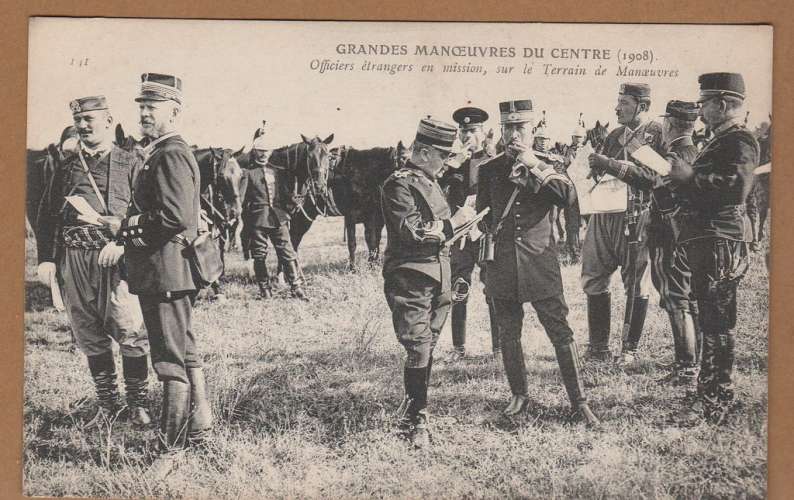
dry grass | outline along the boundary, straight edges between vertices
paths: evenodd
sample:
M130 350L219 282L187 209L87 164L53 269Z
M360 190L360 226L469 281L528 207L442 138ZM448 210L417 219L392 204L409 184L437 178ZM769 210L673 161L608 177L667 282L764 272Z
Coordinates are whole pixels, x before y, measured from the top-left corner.
M459 364L438 363L429 393L435 445L428 454L412 452L392 435L393 415L401 397L401 351L392 331L379 270L363 268L348 274L340 218L317 222L300 249L313 301L307 304L280 298L267 302L255 300L255 286L238 254L231 255L226 286L227 304L198 303L193 323L205 360L212 403L217 420L214 443L207 451L185 454L178 469L161 483L150 482L146 473L154 430L135 431L122 421L101 432L84 434L78 425L94 405L93 390L84 356L73 350L66 318L48 308L47 291L33 283L35 250L29 249L27 308L25 320L24 490L27 495L216 498L374 497L673 498L763 498L766 492L767 378L767 277L762 258L756 257L740 292L736 380L742 412L725 428L701 423L684 427L669 420L683 408L679 392L653 382L664 374L655 363L672 357L667 316L657 307L650 308L639 369L630 374L588 368L586 380L593 408L604 420L604 430L592 431L565 423L568 405L551 346L531 311L523 330L532 402L530 413L508 428L489 424L510 396L500 365L487 356L490 345L487 311L478 286L470 302L469 349L476 357ZM578 267L562 269L572 325L579 343L587 341L585 299L578 286ZM437 348L441 357L452 349L448 330ZM156 418L159 385L152 380L150 400ZM89 400L75 408L74 403L87 396Z

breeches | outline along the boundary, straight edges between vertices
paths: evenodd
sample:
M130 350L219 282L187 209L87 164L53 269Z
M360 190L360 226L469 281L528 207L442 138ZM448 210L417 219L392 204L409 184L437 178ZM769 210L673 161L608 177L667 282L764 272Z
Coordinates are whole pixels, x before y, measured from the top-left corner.
M251 256L254 260L265 260L268 252L268 242L272 243L280 262L285 261L293 261L297 259L297 255L292 245L287 223L279 226L271 228L261 227L252 228L250 233L249 248Z
M532 302L532 305L536 312L539 320L552 344L556 346L569 344L573 339L573 333L567 321L568 309L563 296L559 295ZM496 316L503 350L507 349L516 342L520 342L524 315L524 311L522 302L499 299L492 299L494 303Z
M59 268L63 299L78 348L87 356L95 356L112 351L112 340L116 340L123 356L138 357L146 355L150 349L146 331L143 327L141 308L137 297L129 293L127 283L120 279L119 267L102 268L97 261L101 249L83 249L66 247Z
M670 237L649 246L649 252L651 263L651 275L653 283L660 296L660 307L669 312L677 310L689 310L692 298L691 283L691 271L685 255L680 255L675 243Z
M384 284L384 293L392 315L393 326L398 340L407 352L406 368L426 368L447 317L450 307L449 291L443 291L439 282L420 272L407 269L398 269L386 277Z
M196 292L175 292L169 297L161 294L157 295L140 295L140 301L144 319L149 335L151 347L151 358L154 369L160 381L175 380L189 383L186 368L197 368L202 366L202 362L197 350L196 341L191 326L192 301Z
M581 286L587 295L598 295L608 291L612 274L620 267L626 296L630 293L632 277L627 273L630 268L627 236L625 234L625 213L599 213L591 215L582 249L582 263ZM647 227L649 220L649 210L644 210L638 218L638 231L640 238L637 251L636 272L637 278L633 293L635 297L647 297L652 285L648 263L649 257L647 242Z

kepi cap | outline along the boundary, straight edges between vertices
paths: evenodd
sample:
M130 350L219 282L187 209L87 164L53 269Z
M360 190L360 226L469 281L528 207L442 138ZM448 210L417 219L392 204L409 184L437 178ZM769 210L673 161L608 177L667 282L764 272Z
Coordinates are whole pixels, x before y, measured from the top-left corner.
M79 98L71 101L70 106L73 115L83 112L108 109L107 102L105 96L100 95L98 96L91 96Z
M524 123L532 120L533 116L533 112L532 101L528 99L516 100L502 102L499 104L500 112L500 124L517 123Z
M447 151L453 151L453 146L457 136L457 127L447 123L437 120L428 117L420 120L417 130L415 141Z
M141 75L141 88L139 96L135 99L136 103L145 100L161 101L172 100L182 105L183 98L182 93L182 82L180 78L170 75L155 73L145 73Z
M719 72L702 74L698 78L701 98L699 102L708 98L714 97L716 95L725 95L739 98L743 100L745 97L745 83L742 75L738 73Z
M667 103L665 112L661 117L672 117L687 121L695 121L698 117L698 109L696 103L677 100L672 100Z
M639 99L642 98L651 98L651 90L649 85L645 83L622 83L619 88L619 94L624 95L628 95Z
M453 120L462 127L470 125L481 124L488 120L489 116L487 112L477 107L462 107L455 111L452 116Z

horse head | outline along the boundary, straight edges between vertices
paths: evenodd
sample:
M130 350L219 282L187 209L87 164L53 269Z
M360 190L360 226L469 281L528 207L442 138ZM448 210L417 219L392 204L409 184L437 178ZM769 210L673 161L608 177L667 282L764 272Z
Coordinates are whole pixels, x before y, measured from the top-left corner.
M142 141L137 140L132 135L127 136L121 124L120 123L115 126L115 142L117 146L129 152L134 152L143 157L143 146Z
M597 120L594 127L586 131L586 137L583 144L587 144L589 142L595 151L598 151L604 143L609 131L609 122L603 125Z
M497 147L497 140L493 128L490 128L483 141L482 147L489 157L493 157L498 154Z
M301 134L302 143L306 148L306 156L305 161L308 169L309 181L314 192L322 196L326 196L328 188L328 179L330 168L330 152L328 146L333 140L334 134L329 135L326 139L322 140L317 136L311 139ZM300 164L297 168L300 169Z
M212 149L213 158L217 165L216 181L222 195L226 214L230 220L235 219L240 216L242 209L241 184L243 172L231 149Z

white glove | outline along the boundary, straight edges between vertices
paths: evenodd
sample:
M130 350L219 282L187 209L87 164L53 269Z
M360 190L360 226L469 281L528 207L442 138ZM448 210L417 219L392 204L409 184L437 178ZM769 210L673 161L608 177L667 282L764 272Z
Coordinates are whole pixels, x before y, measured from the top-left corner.
M37 268L37 272L39 281L49 287L56 274L56 268L55 263L51 262L44 262L39 264Z
M450 222L453 227L453 229L461 226L472 220L476 215L475 209L467 205L463 205L450 219Z
M101 267L110 267L116 265L124 253L124 247L116 244L115 242L109 242L101 250L98 258L98 262Z

